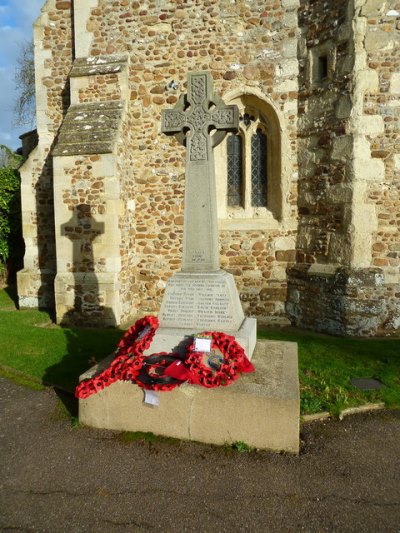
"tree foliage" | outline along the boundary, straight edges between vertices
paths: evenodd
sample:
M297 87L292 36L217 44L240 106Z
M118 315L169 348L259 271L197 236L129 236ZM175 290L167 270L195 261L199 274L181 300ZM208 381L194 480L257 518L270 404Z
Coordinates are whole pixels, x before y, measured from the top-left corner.
M13 169L18 169L21 164L23 159L22 156L12 150L6 146L0 144L0 170L6 167L10 167Z
M21 220L20 197L20 176L18 168L23 159L4 145L0 145L0 275L5 273L7 260L12 257L13 253L17 253L17 249L21 239Z
M34 55L34 49L33 42L26 42L22 45L17 62L15 77L15 82L18 94L18 95L15 105L15 117L17 125L27 125L32 126L35 118L35 78Z

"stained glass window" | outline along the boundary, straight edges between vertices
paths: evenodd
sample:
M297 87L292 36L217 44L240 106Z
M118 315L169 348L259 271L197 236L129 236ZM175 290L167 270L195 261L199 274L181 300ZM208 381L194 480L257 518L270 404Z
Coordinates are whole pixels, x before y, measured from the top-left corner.
M241 135L229 135L227 142L227 166L228 184L227 198L228 206L232 207L243 206L243 141Z
M251 205L254 207L267 207L267 138L261 129L257 129L256 133L252 135L251 142Z

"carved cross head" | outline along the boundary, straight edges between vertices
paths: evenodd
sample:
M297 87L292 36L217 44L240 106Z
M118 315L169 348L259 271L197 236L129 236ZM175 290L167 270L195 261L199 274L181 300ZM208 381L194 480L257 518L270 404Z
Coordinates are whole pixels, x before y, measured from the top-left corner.
M188 95L183 94L173 110L164 110L162 114L162 132L168 135L175 135L179 142L187 147L187 162L205 162L211 160L212 149L222 141L228 132L236 132L238 128L239 113L236 105L225 105L222 99L213 93L212 78L208 72L188 74Z

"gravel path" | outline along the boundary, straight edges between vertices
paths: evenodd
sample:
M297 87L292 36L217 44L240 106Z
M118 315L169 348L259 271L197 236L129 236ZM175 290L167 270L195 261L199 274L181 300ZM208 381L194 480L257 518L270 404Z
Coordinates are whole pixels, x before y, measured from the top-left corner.
M125 442L118 433L71 427L70 420L62 416L61 402L52 390L32 391L0 378L0 530L35 532L179 532L340 532L400 532L400 412L386 411L348 417L341 421L325 421L306 425L303 429L303 451L299 457L261 452L242 453L195 443L141 442Z

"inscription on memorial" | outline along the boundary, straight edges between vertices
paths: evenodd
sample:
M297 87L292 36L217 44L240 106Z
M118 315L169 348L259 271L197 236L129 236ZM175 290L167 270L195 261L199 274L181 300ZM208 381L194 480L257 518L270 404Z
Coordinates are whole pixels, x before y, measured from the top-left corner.
M222 328L229 329L235 329L237 326L235 318L233 314L230 295L226 283L217 280L193 279L188 283L183 280L171 278L168 285L168 296L165 300L161 313L162 320L170 324L175 323L180 327L193 327L193 323L199 328L208 328L210 323L214 324L214 329Z
M202 263L206 261L206 259L204 251L200 250L194 250L192 253L192 262L195 263Z

